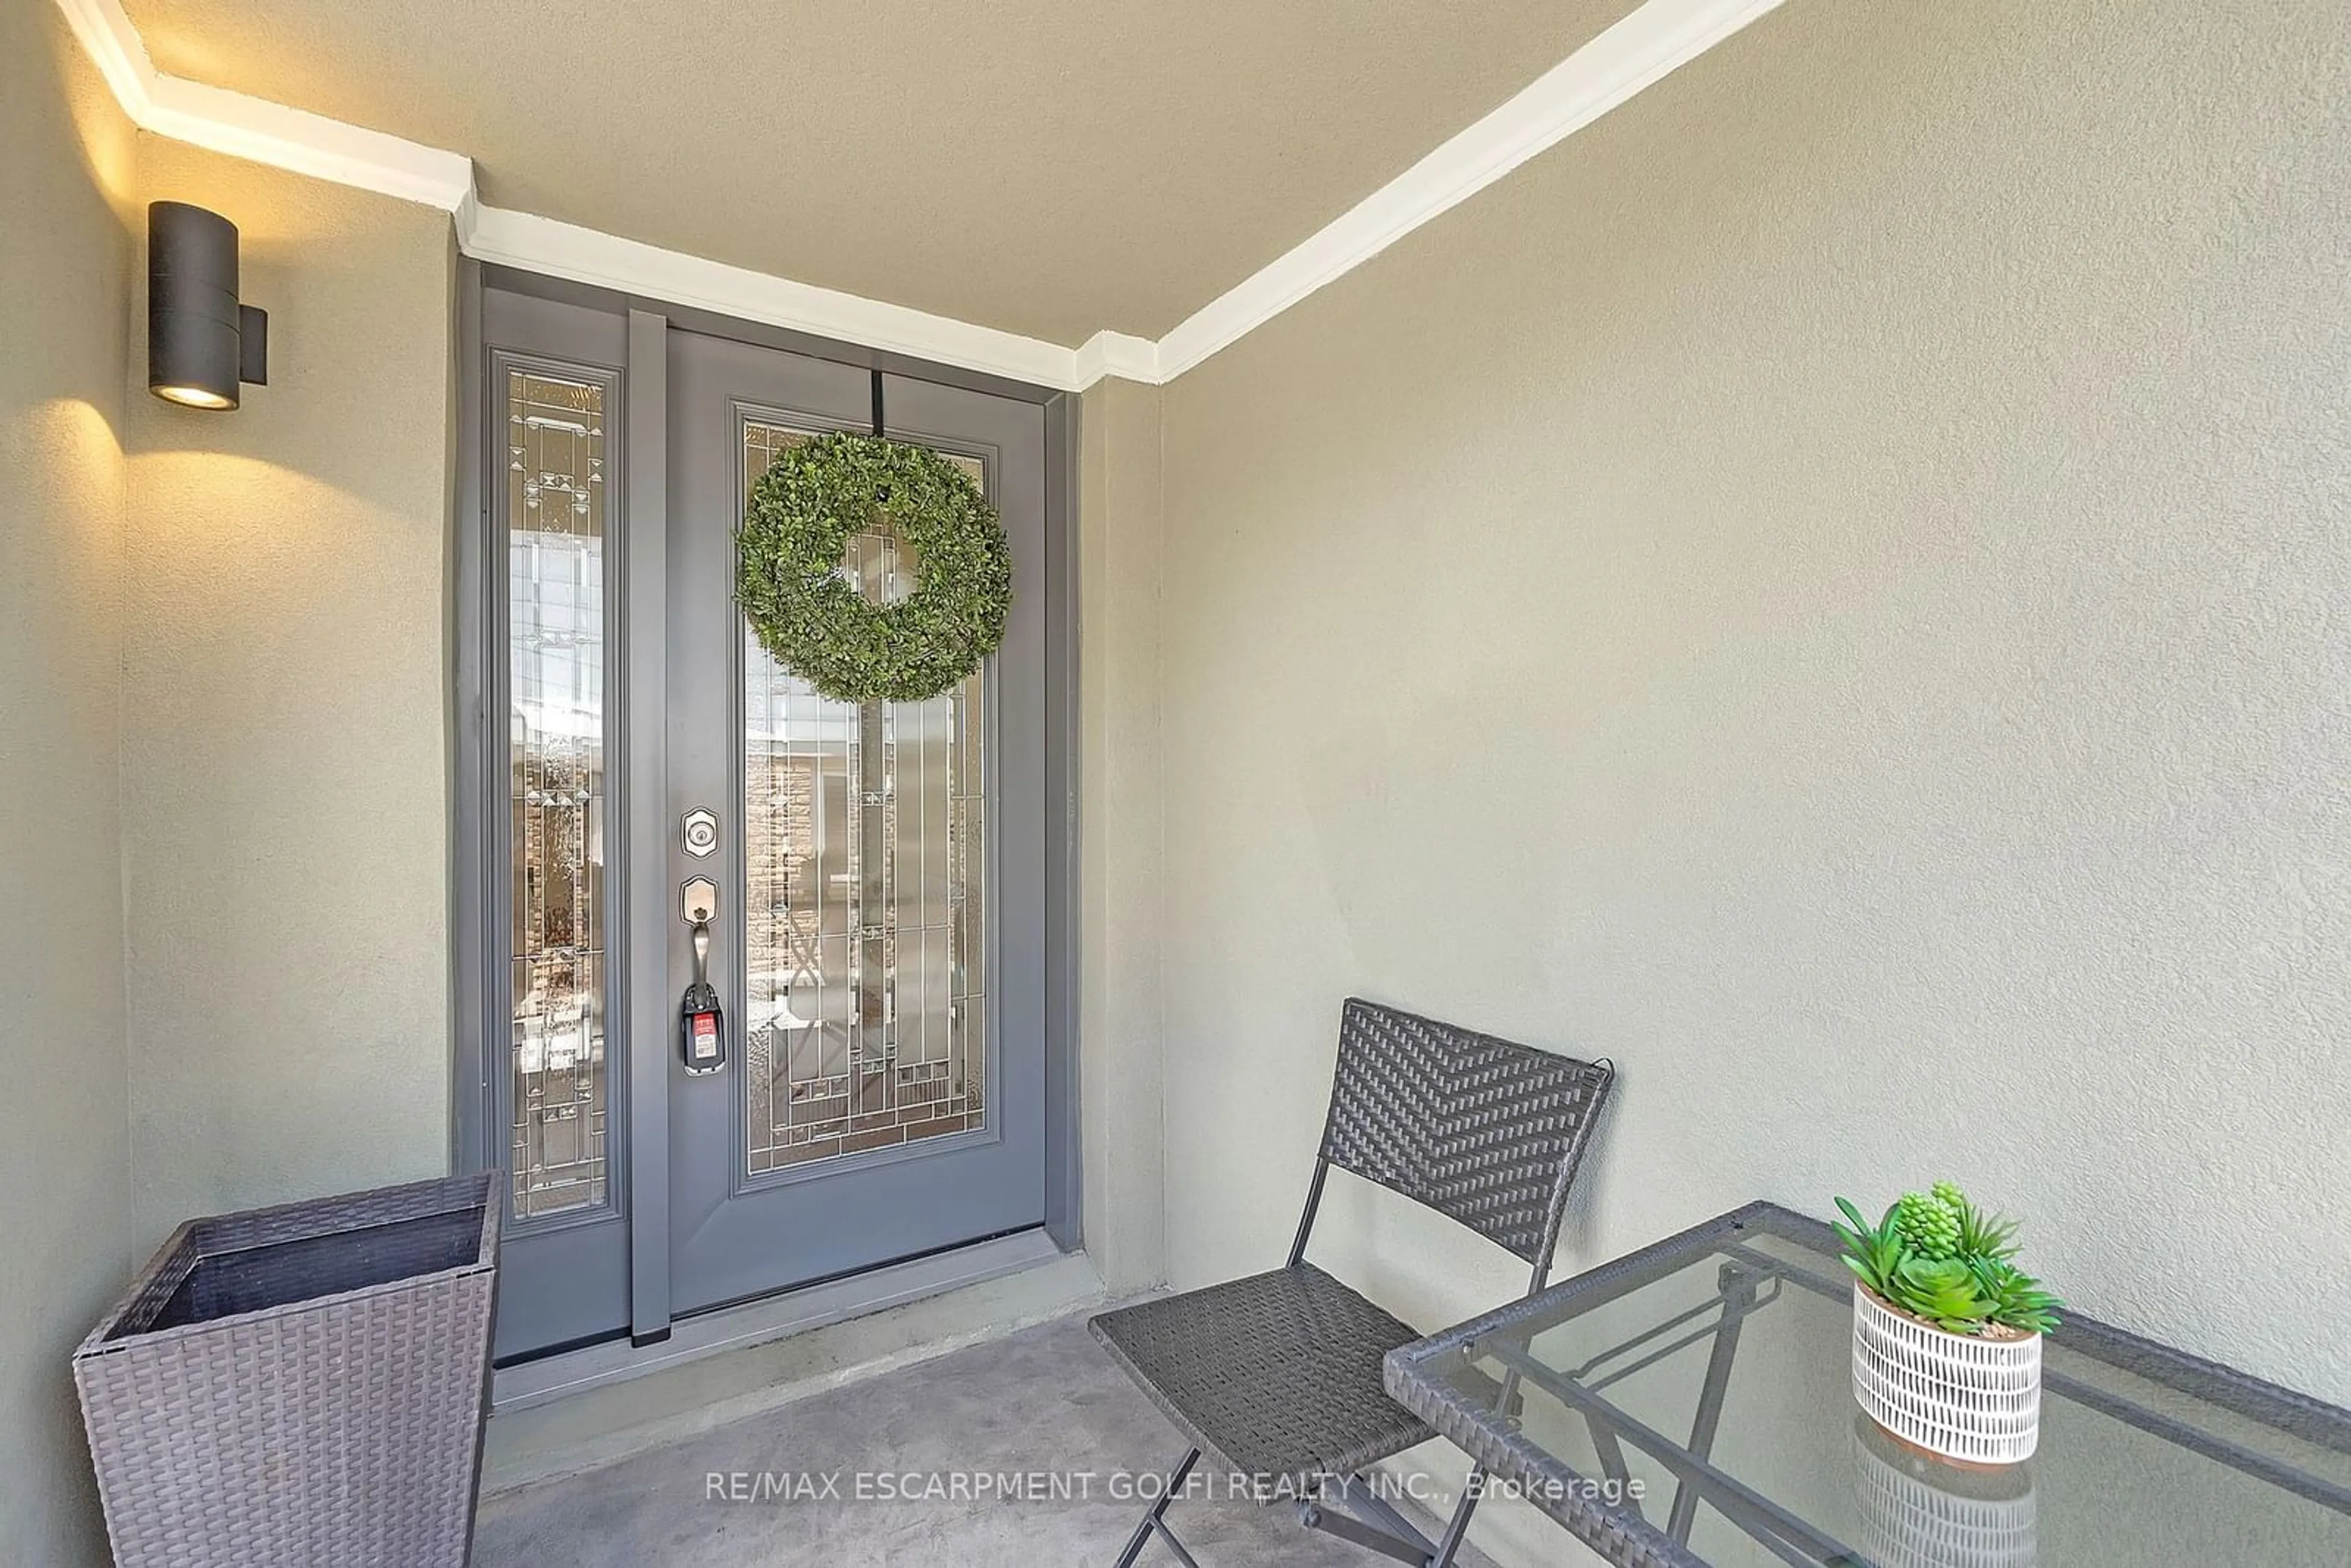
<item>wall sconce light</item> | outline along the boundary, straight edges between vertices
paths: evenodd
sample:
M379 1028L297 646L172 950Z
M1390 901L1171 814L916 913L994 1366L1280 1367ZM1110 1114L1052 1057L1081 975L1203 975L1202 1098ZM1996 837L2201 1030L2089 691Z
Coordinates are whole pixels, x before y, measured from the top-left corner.
M161 200L149 207L149 318L150 391L161 398L193 408L225 411L239 406L241 383L266 384L266 312L238 302L238 230L223 216L192 204Z

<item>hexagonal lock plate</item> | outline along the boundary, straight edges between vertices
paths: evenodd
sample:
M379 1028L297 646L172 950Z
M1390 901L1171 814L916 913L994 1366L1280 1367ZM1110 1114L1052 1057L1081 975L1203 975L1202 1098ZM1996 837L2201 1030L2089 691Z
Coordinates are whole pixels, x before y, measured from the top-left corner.
M689 925L716 920L718 888L710 878L698 876L687 880L681 886L681 919Z
M697 809L685 813L682 822L682 842L685 852L697 858L705 858L715 852L718 840L718 823L715 813L706 809Z

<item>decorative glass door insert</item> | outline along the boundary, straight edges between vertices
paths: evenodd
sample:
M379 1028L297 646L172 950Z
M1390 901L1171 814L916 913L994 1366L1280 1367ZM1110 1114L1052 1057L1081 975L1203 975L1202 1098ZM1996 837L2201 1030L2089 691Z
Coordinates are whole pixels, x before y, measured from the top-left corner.
M747 627L742 628L746 979L744 1106L746 1176L755 1176L984 1127L987 1104L984 756L985 670L949 694L923 702L855 705L828 700L778 665ZM885 523L851 538L841 570L875 603L895 602L912 590L914 561ZM747 415L743 419L738 502L777 454L812 433ZM980 461L955 456L984 486Z
M511 1083L509 1139L513 1211L522 1220L604 1205L607 1197L605 808L605 446L603 385L508 366L503 388L506 442L511 881Z

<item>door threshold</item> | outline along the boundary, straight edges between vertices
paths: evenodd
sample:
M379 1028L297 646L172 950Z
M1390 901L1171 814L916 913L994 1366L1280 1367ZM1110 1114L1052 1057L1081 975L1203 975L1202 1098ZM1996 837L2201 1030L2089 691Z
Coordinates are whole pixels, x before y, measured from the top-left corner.
M639 1346L625 1336L496 1369L492 1377L492 1413L503 1415L728 1352L741 1350L1039 1267L1063 1255L1040 1226L678 1320L664 1339Z
M945 1292L767 1342L666 1365L649 1374L499 1413L488 1423L483 1455L480 1494L485 1498L599 1469L676 1446L870 1376L894 1373L958 1349L1105 1304L1105 1290L1087 1254L1074 1252Z

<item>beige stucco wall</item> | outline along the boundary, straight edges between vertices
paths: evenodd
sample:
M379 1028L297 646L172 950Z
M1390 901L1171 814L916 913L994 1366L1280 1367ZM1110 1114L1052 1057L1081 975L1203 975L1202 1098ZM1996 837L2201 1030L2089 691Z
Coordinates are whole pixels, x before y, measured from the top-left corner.
M0 6L0 1563L50 1568L99 1561L104 1550L70 1383L68 1353L127 1278L129 1189L121 954L122 903L118 864L120 734L117 681L122 640L124 474L120 438L135 155L131 130L51 5Z
M181 410L144 395L142 345L131 344L130 622L124 665L123 883L128 906L128 1002L137 1238L144 1247L189 1215L444 1172L450 1157L445 649L453 259L446 214L141 135L141 196L204 204L241 226L243 295L272 313L270 380L227 416Z
M1808 0L1776 14L1165 388L1164 668L1167 1242L1173 1282L1186 1286L1278 1261L1313 1146L1339 998L1357 991L1622 1065L1621 1092L1571 1223L1564 1265L1582 1265L1759 1196L1816 1212L1946 1174L2029 1219L2032 1260L2085 1310L2338 1400L2351 1399L2351 9L2192 1L1906 6ZM1432 1327L1523 1288L1518 1267L1435 1221L1347 1190L1331 1210L1323 1257Z
M1088 1252L1108 1286L1123 1291L1158 1283L1165 1278L1161 1044L1162 758L1158 708L1162 502L1160 388L1106 379L1085 392L1081 411L1080 533L1081 921L1081 1075L1083 1231Z
M446 1169L449 1095L444 711L452 268L447 216L135 134L51 5L0 12L1 159L0 440L0 1561L39 1568L101 1561L103 1551L67 1356L144 1252L183 1217ZM273 310L272 383L229 417L170 409L143 392L142 206L162 197L200 202L240 224L246 298Z

